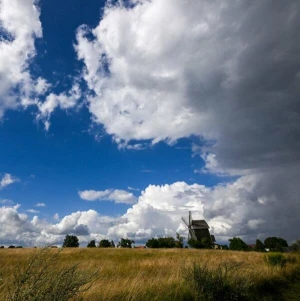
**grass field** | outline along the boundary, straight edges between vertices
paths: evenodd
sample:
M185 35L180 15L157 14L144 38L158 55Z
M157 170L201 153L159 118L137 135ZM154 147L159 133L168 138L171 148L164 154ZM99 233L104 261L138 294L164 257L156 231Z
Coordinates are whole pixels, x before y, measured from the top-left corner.
M79 269L86 273L92 273L99 268L99 275L88 290L80 296L85 300L177 300L203 300L197 294L187 275L194 263L198 263L201 267L205 264L208 269L216 269L219 265L234 264L238 267L234 272L228 275L234 281L238 279L244 279L254 288L258 287L263 288L259 300L300 300L299 276L300 266L300 258L299 254L286 255L293 259L284 267L268 265L264 259L265 254L253 252L239 252L215 250L169 249L105 249L92 248L88 249L64 249L60 254L57 262L53 263L53 271L59 267L66 267L79 262ZM5 300L8 287L13 285L13 275L18 264L25 268L30 255L38 250L30 249L0 249L0 300ZM53 254L58 250L48 250Z

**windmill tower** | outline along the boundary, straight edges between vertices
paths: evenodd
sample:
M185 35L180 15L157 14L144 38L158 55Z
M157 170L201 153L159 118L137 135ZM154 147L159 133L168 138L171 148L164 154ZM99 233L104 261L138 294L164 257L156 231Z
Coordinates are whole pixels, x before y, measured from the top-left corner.
M209 231L209 227L205 220L193 220L191 211L189 211L189 216L188 223L184 217L182 217L182 221L184 222L188 229L188 240L192 239L197 240L201 242L203 238L205 238L213 245L215 241L215 239L214 235L211 235Z

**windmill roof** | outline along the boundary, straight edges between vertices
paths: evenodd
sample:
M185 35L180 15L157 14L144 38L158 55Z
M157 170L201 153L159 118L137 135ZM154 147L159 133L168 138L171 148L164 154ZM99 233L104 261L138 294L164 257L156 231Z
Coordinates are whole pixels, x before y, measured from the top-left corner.
M192 226L201 227L201 228L205 228L209 229L209 227L205 220L192 220Z

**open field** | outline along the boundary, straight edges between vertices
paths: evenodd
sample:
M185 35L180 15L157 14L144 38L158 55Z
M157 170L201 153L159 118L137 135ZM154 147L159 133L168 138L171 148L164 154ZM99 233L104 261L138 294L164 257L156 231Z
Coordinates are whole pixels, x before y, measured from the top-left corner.
M81 263L78 269L90 273L99 268L99 275L90 288L82 295L84 300L195 300L195 293L192 286L184 278L184 274L196 262L202 265L207 264L208 269L214 269L220 265L234 262L239 268L229 277L241 277L252 283L253 287L259 286L264 287L265 293L259 300L300 300L299 284L300 258L299 254L285 255L293 259L283 268L277 266L273 267L268 265L264 260L265 254L253 252L239 252L215 250L169 249L105 249L92 248L88 249L63 249L59 256L57 266L66 267L77 262ZM12 284L14 272L18 263L24 267L29 255L37 251L33 249L1 249L0 254L0 271L1 275L0 300L5 300L5 294L8 287ZM51 249L50 254L59 251Z

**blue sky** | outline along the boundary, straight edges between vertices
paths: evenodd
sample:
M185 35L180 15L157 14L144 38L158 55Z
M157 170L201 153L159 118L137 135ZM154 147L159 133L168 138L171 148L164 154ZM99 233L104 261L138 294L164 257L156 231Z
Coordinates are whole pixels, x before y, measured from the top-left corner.
M298 238L300 227L296 212L300 210L298 201L300 112L298 108L300 60L296 54L300 47L299 39L295 37L299 24L299 4L289 1L283 8L281 4L229 2L226 7L204 1L139 0L121 1L68 0L64 1L28 0L0 0L1 9L0 16L0 188L1 224L0 244L21 244L30 246L49 243L60 244L67 233L79 235L82 247L91 239L130 237L141 243L152 237L187 233L180 218L191 210L196 217L206 219L219 242L227 242L231 236L240 236L250 243L257 238L263 239L270 235L281 236L291 241ZM277 25L278 15L284 23Z

